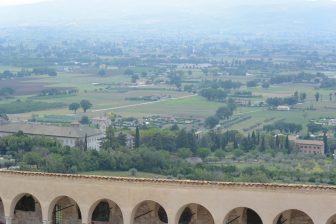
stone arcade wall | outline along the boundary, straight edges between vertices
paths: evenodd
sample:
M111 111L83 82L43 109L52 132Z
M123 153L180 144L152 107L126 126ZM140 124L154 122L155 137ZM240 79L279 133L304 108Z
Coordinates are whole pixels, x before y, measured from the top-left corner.
M5 217L3 204L0 198L0 224L6 223L5 222Z
M110 208L110 218L108 222L98 221L92 221L91 219L92 224L123 224L123 219L122 214L120 209L116 204L109 201L108 201Z
M81 211L82 219L81 224L91 224L90 217L99 200L110 200L119 206L123 222L110 222L118 224L137 224L133 220L136 215L138 206L145 201L154 201L163 207L167 213L168 219L168 224L177 224L181 214L186 207L190 205L194 214L191 224L210 224L213 217L214 224L224 224L225 217L234 209L243 207L252 209L259 215L264 224L276 224L276 218L285 211L292 209L300 210L309 215L314 224L335 224L336 204L336 187L324 186L289 185L267 184L230 183L216 182L140 179L109 177L37 173L6 171L0 171L0 220L4 220L5 215L8 224L15 223L14 210L18 195L29 194L35 197L41 206L42 219L44 224L51 224L53 210L56 200L66 195L77 203ZM307 220L302 220L302 216L295 213L291 214L292 221L285 224L306 224ZM140 223L152 224L151 221L145 220ZM236 224L246 224L243 219ZM4 209L4 217L1 211L2 205ZM77 220L71 220L77 223L81 222ZM155 213L150 217L155 218ZM205 208L197 206L193 205L201 205ZM237 215L241 211L236 211Z
M63 197L59 199L56 204L60 206L62 208L68 208L61 211L62 215L63 224L81 224L82 222L82 220L78 219L77 203L69 198L67 197ZM70 206L72 207L69 207Z

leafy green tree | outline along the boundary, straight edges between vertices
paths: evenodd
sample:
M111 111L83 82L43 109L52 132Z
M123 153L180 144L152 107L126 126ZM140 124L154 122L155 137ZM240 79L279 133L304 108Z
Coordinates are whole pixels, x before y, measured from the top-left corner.
M202 158L203 158L203 159L207 157L211 154L211 150L208 148L198 148L197 151L197 155Z
M133 168L129 170L131 176L136 176L137 172L138 172L137 169Z
M13 95L15 94L15 90L13 88L7 87L3 87L5 88L0 88L0 96L8 97Z
M170 130L173 131L179 131L179 126L176 124L175 124L171 126Z
M140 77L136 74L133 74L131 78L131 82L134 83L136 83L139 78Z
M324 130L323 125L319 124L317 124L312 122L308 124L307 125L308 131L311 133L316 133Z
M69 110L74 111L76 114L77 110L82 106L78 103L74 102L75 103L71 103L69 106Z
M130 69L126 69L124 73L125 75L132 76L134 74L133 70Z
M216 112L216 116L221 119L228 119L233 115L233 111L232 108L231 108L227 106L222 106L224 107L220 107Z
M82 116L80 120L80 124L86 125L90 124L90 120L88 116Z
M307 94L305 93L300 93L299 97L301 102L304 102L306 100Z
M102 139L101 146L104 149L115 149L117 145L117 141L115 135L115 131L113 127L114 126L110 126L106 128L105 137Z
M88 109L92 108L93 105L92 104L89 100L84 100L86 99L82 100L81 99L80 105L82 108L85 113Z
M219 124L219 119L215 116L210 116L212 117L208 117L205 121L205 126L211 129L215 127L215 126Z
M127 138L126 134L125 134L121 132L120 131L116 139L119 146L126 146L126 142Z
M192 156L192 152L191 149L187 148L180 148L179 150L178 148L177 154L179 158L181 158L185 159Z

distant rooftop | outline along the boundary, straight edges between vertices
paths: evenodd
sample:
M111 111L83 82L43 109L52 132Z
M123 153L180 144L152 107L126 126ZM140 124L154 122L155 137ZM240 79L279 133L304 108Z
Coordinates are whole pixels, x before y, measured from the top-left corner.
M317 145L322 146L324 145L323 141L315 140L297 140L294 142L298 144L302 144Z
M86 126L71 126L67 127L63 126L47 125L28 123L10 123L8 124L2 124L0 127L0 132L5 133L10 133L14 134L20 131L24 132L25 134L34 135L48 136L53 137L57 137L78 138L84 138L86 134L88 137L93 136L100 135L101 131L97 129L88 127Z

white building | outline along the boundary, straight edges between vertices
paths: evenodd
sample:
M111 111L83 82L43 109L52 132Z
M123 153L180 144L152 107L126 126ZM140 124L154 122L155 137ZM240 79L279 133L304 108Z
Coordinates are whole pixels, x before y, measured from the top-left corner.
M290 107L286 105L279 105L277 108L278 111L290 111Z
M43 125L39 124L27 123L9 123L0 125L0 137L6 136L18 133L20 131L27 135L32 136L41 136L53 138L61 142L64 146L68 146L72 147L76 146L76 143L85 141L85 138L87 138L87 148L92 149L100 150L100 145L101 139L104 137L103 132L98 129L87 127L89 126L82 126L78 124L73 124L69 127L61 126Z

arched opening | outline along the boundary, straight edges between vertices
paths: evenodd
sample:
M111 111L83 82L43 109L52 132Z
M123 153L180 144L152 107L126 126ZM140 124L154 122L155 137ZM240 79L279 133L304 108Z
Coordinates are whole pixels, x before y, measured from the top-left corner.
M31 223L42 224L42 211L41 206L38 200L33 196L29 194L23 194L25 195L21 195L14 200L13 203L15 203L13 218L12 222L15 223Z
M123 218L121 210L119 206L115 203L109 200L104 199L97 202L93 205L90 211L90 216L89 223L94 224L123 224Z
M0 200L0 224L5 224L6 223L4 210L4 206L1 197Z
M326 224L336 224L336 214L334 215L328 220Z
M214 220L211 214L206 208L201 205L197 204L191 204L184 206L180 211L180 215L178 219L178 224L214 224Z
M134 213L133 211L133 224L144 224L142 223L151 224L164 224L168 223L168 218L167 214L165 210L159 203L152 201L145 201L136 206Z
M240 207L234 209L225 217L224 224L263 224L263 223L259 215L253 210L249 208L244 207Z
M283 212L277 216L273 223L274 224L314 224L311 218L305 213L299 210L293 209L291 209Z
M52 204L52 208L51 221L52 224L62 224L66 223L77 224L81 224L82 222L82 217L80 209L77 203L71 198L66 196L62 196L54 200Z

